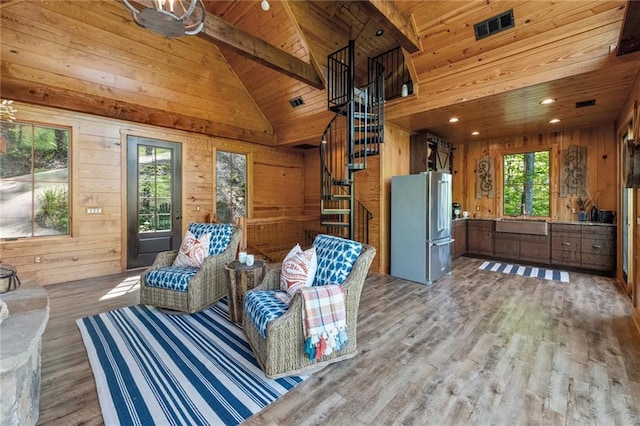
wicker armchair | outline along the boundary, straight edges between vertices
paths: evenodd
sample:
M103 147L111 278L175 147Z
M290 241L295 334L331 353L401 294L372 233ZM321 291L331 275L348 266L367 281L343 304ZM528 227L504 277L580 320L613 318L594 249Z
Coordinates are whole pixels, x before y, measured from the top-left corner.
M374 247L363 244L361 253L356 260L349 274L342 284L344 290L348 339L348 344L344 349L336 351L317 360L310 361L304 352L305 332L303 324L303 301L300 293L296 293L292 299L287 311L279 317L268 322L266 338L262 336L245 308L243 315L243 325L245 334L252 349L258 361L266 376L272 378L309 373L321 368L328 364L353 357L357 354L357 341L356 337L358 308L362 289L371 264L376 252ZM260 285L251 291L280 290L280 268L269 270Z
M188 278L188 282L185 290L175 289L168 286L159 286L151 273L162 271L164 273L179 274L183 268L176 268L172 266L178 254L178 250L162 252L158 254L153 264L141 276L140 303L183 312L192 313L199 311L215 303L227 294L229 277L224 265L234 260L242 237L242 229L237 227L233 226L231 236L226 249L218 254L208 256L204 260L201 268L193 276L193 271L188 271L192 277ZM232 225L206 224L190 224L189 230L199 227L207 229L211 227Z

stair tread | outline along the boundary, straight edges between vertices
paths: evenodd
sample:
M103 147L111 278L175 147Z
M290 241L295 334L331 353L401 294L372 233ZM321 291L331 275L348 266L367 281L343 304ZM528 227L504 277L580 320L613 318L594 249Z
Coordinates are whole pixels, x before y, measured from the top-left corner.
M348 214L352 211L349 209L342 209L324 208L326 209L321 209L321 214Z
M332 222L326 221L328 222L321 222L322 227L323 226L342 227L349 227L350 225L349 223L343 222Z

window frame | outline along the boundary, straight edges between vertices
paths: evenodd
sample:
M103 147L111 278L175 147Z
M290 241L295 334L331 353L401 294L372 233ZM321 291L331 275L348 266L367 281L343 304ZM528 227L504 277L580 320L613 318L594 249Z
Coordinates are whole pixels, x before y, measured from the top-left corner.
M514 218L514 216L504 215L504 208L505 197L504 172L504 155L522 154L534 152L549 151L549 216L533 216L528 213L525 217L531 220L550 220L556 215L558 199L557 198L558 194L557 179L558 168L557 163L559 155L557 144L541 144L534 146L526 146L507 148L496 152L498 159L496 167L496 178L500 185L500 191L496 191L498 211L496 217L505 218ZM523 216L515 216L520 218Z
M68 187L68 233L64 234L46 235L36 235L8 237L0 236L0 243L38 241L62 239L73 241L77 239L77 226L75 222L75 207L74 203L75 195L75 187L74 183L75 169L74 170L75 146L74 141L77 136L77 131L75 126L69 123L60 123L58 124L47 121L34 120L22 117L12 121L11 124L28 125L33 128L38 127L67 130L68 134L67 159ZM32 158L33 156L33 139L32 141ZM30 182L33 184L33 177ZM32 221L35 221L35 214ZM33 202L31 207L33 210ZM27 111L20 111L22 113Z
M249 219L253 218L253 192L252 188L253 170L253 153L228 147L221 148L217 147L213 149L213 156L212 160L213 164L213 179L214 183L213 212L217 219L217 203L218 205L217 194L218 179L217 172L217 156L218 152L224 152L234 154L244 155L246 160L245 168L246 166L245 199L245 218Z

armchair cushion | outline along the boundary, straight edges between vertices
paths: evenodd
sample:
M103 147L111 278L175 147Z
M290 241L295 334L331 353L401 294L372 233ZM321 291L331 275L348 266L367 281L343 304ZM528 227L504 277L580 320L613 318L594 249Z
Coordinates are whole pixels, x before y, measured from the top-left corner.
M313 245L316 249L318 264L313 286L332 284L342 284L349 274L355 262L362 250L362 244L356 241L346 239L334 236L320 234L315 239Z
M198 268L202 267L204 258L208 256L211 237L211 233L205 233L200 236L200 238L196 238L190 231L187 231L180 247L178 254L173 263L173 267L193 267Z
M209 252L209 256L220 254L226 250L231 240L234 229L232 224L221 224L199 223L191 223L187 232L191 232L195 238L200 240L204 234L210 234Z
M188 287L188 282L200 269L196 267L180 267L170 266L167 267L151 270L146 273L146 285L150 287L162 288L171 290L187 292Z
M251 291L246 293L244 300L244 310L246 314L252 321L259 333L265 338L267 333L267 324L274 319L278 318L284 314L288 309L289 305L285 303L276 296L277 291Z

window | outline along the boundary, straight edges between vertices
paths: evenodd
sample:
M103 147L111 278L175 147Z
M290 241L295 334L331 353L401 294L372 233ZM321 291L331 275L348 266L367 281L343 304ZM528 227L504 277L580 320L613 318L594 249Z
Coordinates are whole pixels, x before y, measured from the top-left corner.
M543 151L507 154L503 158L503 192L504 198L503 215L508 216L529 216L550 217L550 151Z
M138 148L138 232L154 232L171 230L172 220L172 210L171 212L173 181L172 161L173 149L139 144Z
M217 151L216 160L216 211L217 217L220 221L229 223L235 220L237 217L246 216L246 155L221 151Z
M69 234L69 208L70 204L69 161L70 129L16 122L2 122L0 134L0 238L19 238Z

